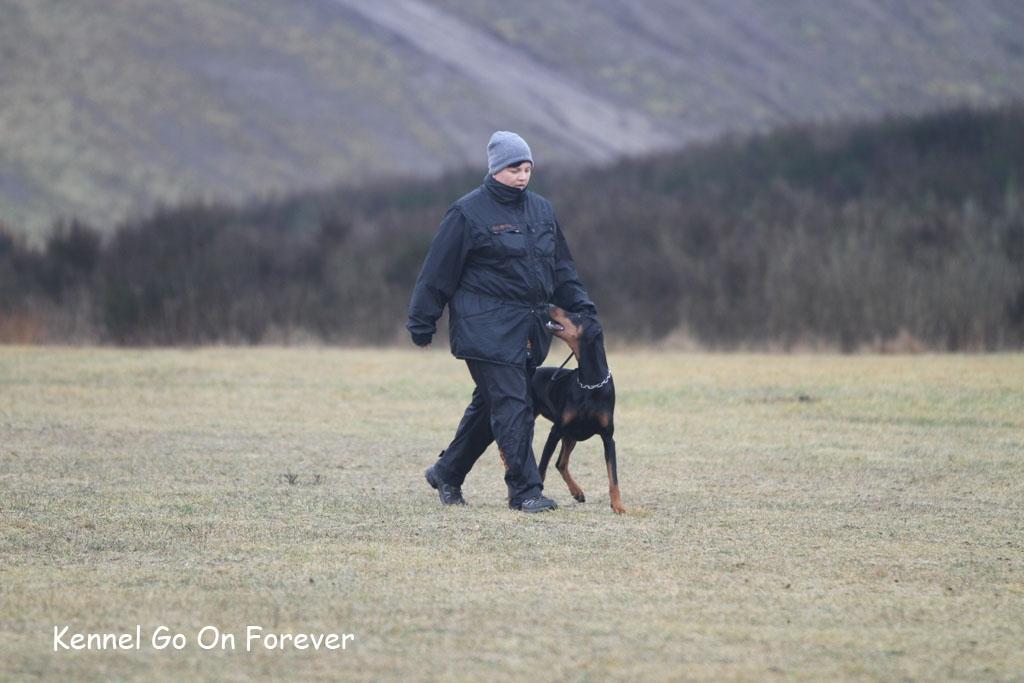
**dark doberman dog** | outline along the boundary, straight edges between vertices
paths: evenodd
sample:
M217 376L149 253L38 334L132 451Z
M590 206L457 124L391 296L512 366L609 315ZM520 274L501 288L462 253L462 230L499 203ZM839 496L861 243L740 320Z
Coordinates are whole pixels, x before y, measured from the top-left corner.
M549 312L548 330L568 344L577 360L578 368L574 370L546 367L538 368L532 378L531 389L535 415L540 414L554 423L544 447L539 467L542 481L554 450L561 439L562 445L556 464L572 495L579 502L585 502L585 494L569 473L569 458L576 444L598 433L602 438L609 481L610 503L615 513L627 512L621 501L618 483L613 418L615 391L604 348L602 328L596 317L585 314L569 314L560 308L552 307Z

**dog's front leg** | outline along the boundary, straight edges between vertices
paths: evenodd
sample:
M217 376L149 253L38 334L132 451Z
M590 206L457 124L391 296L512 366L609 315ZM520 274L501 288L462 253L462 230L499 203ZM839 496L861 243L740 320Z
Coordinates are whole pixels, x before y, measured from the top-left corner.
M570 438L565 438L562 442L562 448L558 459L556 462L556 469L558 469L567 485L570 492L574 499L581 503L585 502L585 495L583 491L573 478L569 470L569 459L577 441Z
M622 503L618 483L617 472L616 453L614 439L610 433L602 433L601 435L604 447L605 457L609 480L610 505L615 513L621 514L627 511Z

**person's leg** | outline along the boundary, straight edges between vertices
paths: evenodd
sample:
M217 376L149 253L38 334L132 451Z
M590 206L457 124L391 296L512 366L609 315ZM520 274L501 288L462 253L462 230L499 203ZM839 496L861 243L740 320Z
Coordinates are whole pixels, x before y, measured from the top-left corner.
M478 385L474 390L471 402L465 411L451 443L441 454L434 468L446 483L459 487L463 484L465 477L485 450L493 441L490 411L481 389Z
M506 469L505 480L508 487L510 505L516 507L526 499L539 497L543 488L532 447L534 420L529 390L527 369L479 361L467 361L472 375L490 410L491 432L499 447Z

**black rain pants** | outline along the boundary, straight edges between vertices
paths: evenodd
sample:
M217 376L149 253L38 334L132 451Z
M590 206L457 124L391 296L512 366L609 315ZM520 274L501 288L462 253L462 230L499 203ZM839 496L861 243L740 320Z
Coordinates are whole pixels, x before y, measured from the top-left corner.
M466 363L476 386L469 404L458 426L454 439L442 453L435 467L442 479L449 484L460 486L475 463L490 444L496 440L506 467L505 476L510 506L516 507L527 499L539 496L543 488L532 446L535 420L530 391L530 383L535 367L530 357L523 368L483 361L467 359Z

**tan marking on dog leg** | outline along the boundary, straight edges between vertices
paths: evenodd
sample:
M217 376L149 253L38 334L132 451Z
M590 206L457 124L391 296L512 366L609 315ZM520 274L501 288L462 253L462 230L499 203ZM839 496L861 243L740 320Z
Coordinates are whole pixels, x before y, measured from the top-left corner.
M611 421L611 417L610 413L606 412L602 412L597 414L597 419L598 423L603 429L607 429Z
M507 464L503 450L499 448L499 457L503 466L505 470L509 469Z
M585 502L585 495L582 489L575 481L570 474L568 466L570 456L577 442L570 439L564 439L562 443L562 449L556 463L556 467L562 476L573 498L579 502Z
M613 483L613 480L610 465L605 465L608 472L609 480L610 506L616 514L622 514L627 512L627 511L622 502L619 487L617 484Z

